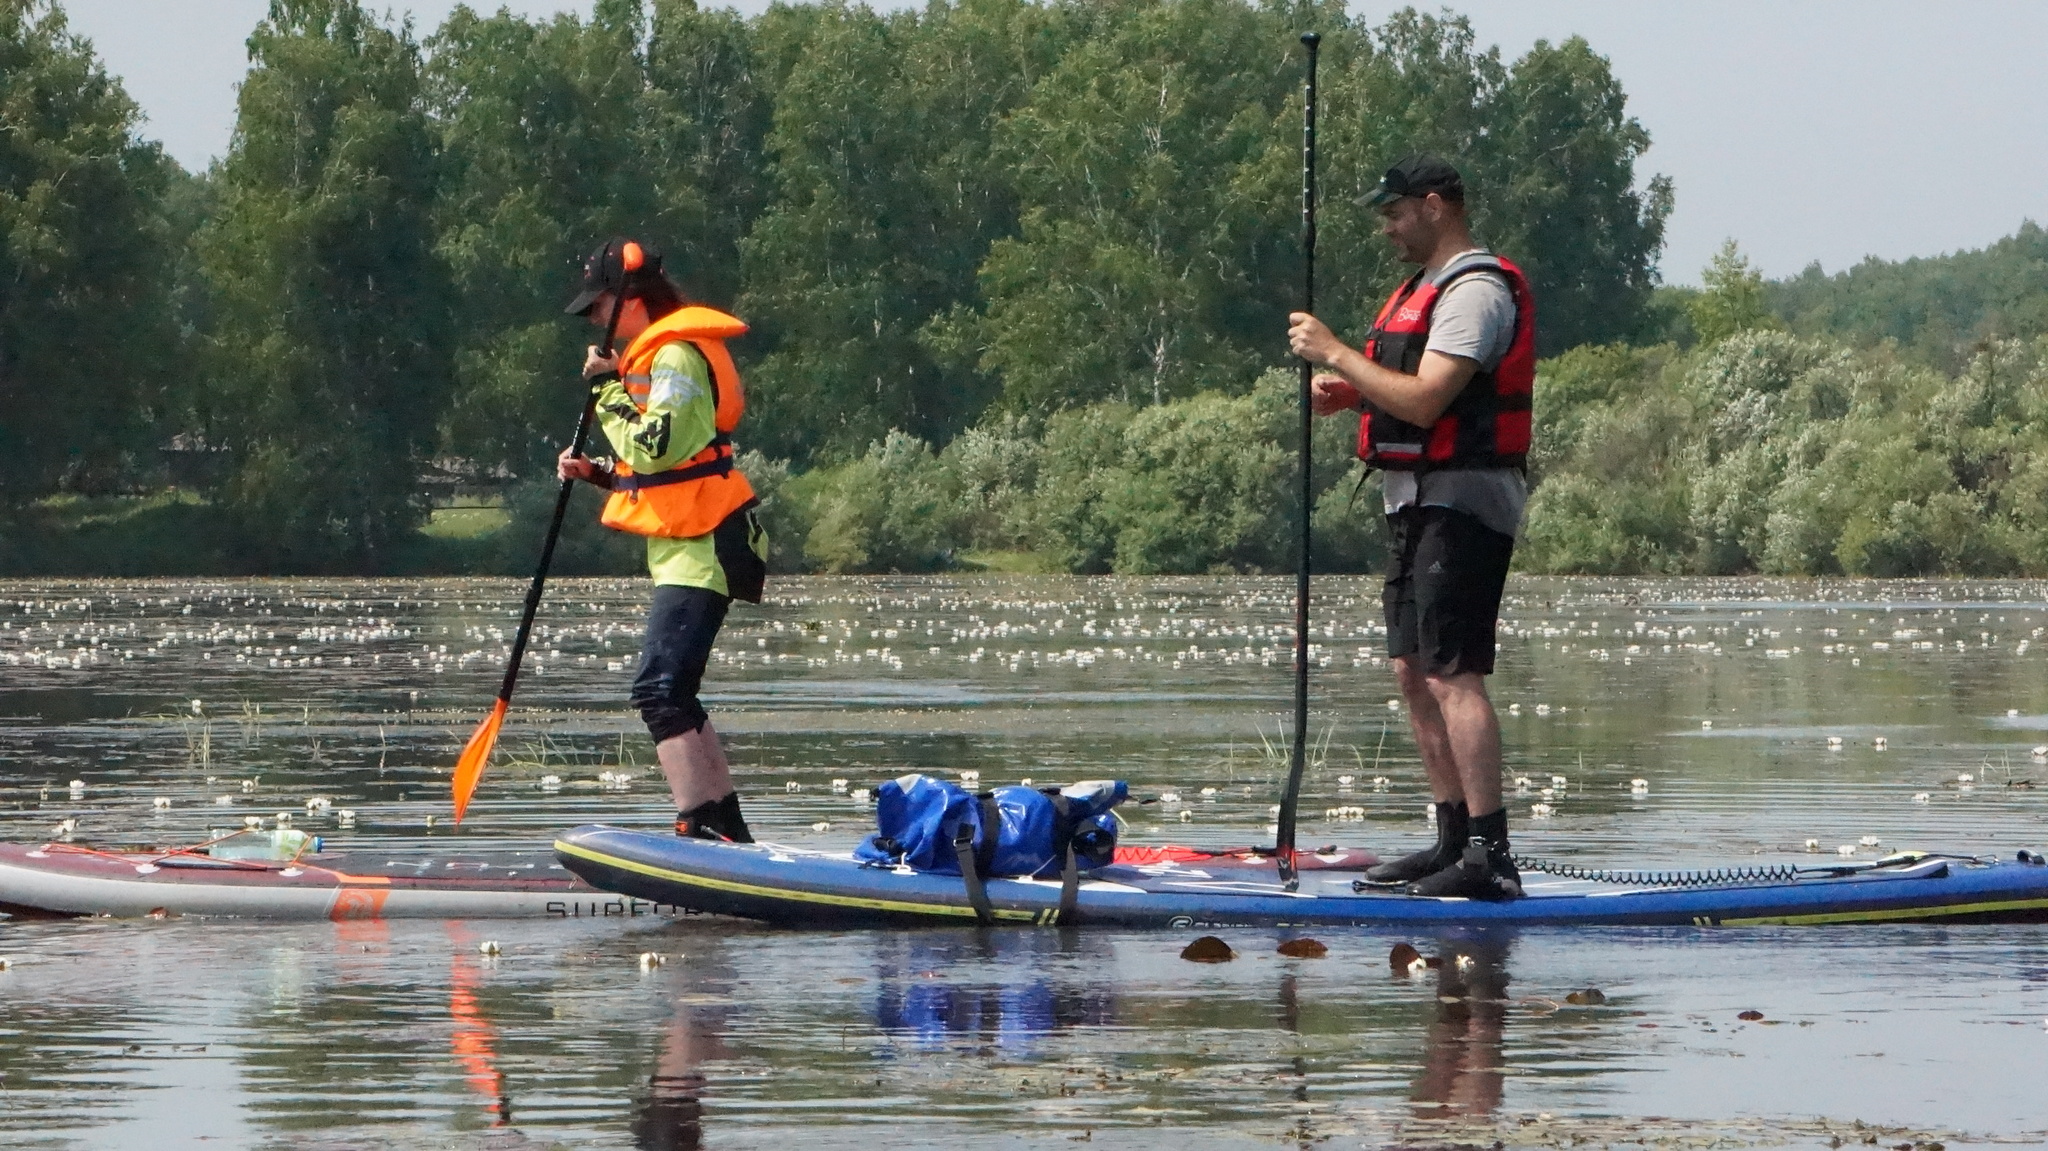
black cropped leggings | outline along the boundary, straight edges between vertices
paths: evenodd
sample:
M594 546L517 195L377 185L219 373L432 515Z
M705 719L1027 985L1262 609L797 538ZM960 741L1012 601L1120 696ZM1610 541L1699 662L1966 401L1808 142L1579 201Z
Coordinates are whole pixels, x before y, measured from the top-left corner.
M704 588L656 585L639 667L632 687L631 702L637 708L656 743L703 728L709 716L697 697L710 654L731 601L728 597Z

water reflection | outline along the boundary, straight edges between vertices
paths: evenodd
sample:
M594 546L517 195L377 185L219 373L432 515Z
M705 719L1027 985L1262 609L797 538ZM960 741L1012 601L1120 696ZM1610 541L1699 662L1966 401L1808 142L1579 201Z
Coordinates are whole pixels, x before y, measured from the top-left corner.
M1052 1033L1069 1028L1111 1025L1116 1019L1116 998L1101 982L1089 982L1084 937L1077 929L1025 933L990 930L909 934L889 938L876 954L877 989L873 1015L877 1027L886 1034L908 1037L915 1049L931 1051L965 1044L983 1053L1000 1052L1023 1055L1041 1048Z
M1529 1115L1728 1114L1914 1119L2013 1133L2040 1127L2033 1076L2048 1008L2048 929L1873 929L1851 933L1546 932L1411 940L1453 963L1413 979L1387 976L1388 937L1327 931L1327 960L1280 959L1275 938L1231 937L1241 959L1211 968L1176 959L1186 939L1136 933L745 933L714 925L491 925L1 924L0 1141L155 1149L172 1129L219 1145L498 1146L526 1137L574 1146L871 1145L879 1126L907 1145L955 1146L993 1133L1054 1148L1090 1131L1185 1148L1271 1142L1279 1130L1372 1133L1371 1122L1516 1126ZM287 812L348 851L544 843L558 827L600 819L653 826L667 815L636 718L616 708L645 583L571 580L552 590L505 753L459 834L446 826L447 768L495 687L516 581L14 582L0 586L0 839L41 839L72 815L82 843L195 842L214 827ZM1511 585L1499 666L1519 849L1596 867L1807 861L1805 844L1868 856L1900 846L1997 853L2043 845L2048 756L2032 757L2048 707L2048 585L1528 580ZM944 579L792 580L727 624L717 671L736 761L772 839L843 849L873 818L847 791L907 770L978 770L987 782L1116 777L1184 800L1127 809L1131 843L1245 843L1268 835L1292 620L1289 581ZM1330 752L1308 777L1302 836L1387 851L1423 835L1421 779L1378 650L1372 580L1319 582L1314 723ZM1545 1006L1590 983L1615 996L1609 1007ZM348 827L302 806L316 795L359 814ZM636 955L670 951L667 968L640 974Z
M505 1095L505 1080L497 1065L498 1030L482 1008L478 994L481 982L473 933L463 924L448 924L447 928L452 944L448 986L448 1012L452 1025L449 1041L451 1055L470 1091L481 1100L492 1126L503 1126L512 1122L512 1107Z
M1416 1068L1407 1094L1418 1117L1491 1116L1502 1104L1506 1076L1513 932L1477 930L1448 934L1437 940L1431 957L1440 959L1423 980L1433 992L1423 1007L1406 972L1394 972L1391 990L1374 988L1377 978L1358 975L1356 955L1343 959L1335 996L1325 967L1304 980L1304 972L1329 960L1290 962L1260 995L1239 987L1162 1013L1156 1005L1126 1005L1103 972L1113 965L1100 941L1073 932L940 932L877 938L874 1023L883 1033L903 1038L910 1053L957 1052L995 1058L1024 1058L1051 1050L1056 1033L1070 1030L1167 1025L1170 1017L1232 1029L1304 1034L1304 1013L1318 1015L1310 1030L1327 1032L1332 1009L1353 1016L1345 1030L1375 1031L1391 1062ZM1310 1102L1309 1058L1294 1054L1276 1068L1294 1101Z
M1439 948L1440 964L1435 970L1437 1000L1435 1012L1425 1027L1420 1070L1410 1095L1419 1116L1490 1116L1502 1103L1505 1068L1504 1048L1510 1003L1508 960L1513 935L1506 932L1475 932L1443 938Z
M629 1126L633 1147L642 1151L688 1151L704 1144L705 1097L709 1083L706 1070L731 1063L737 1056L727 1037L744 1015L739 1006L736 971L724 948L694 951L686 970L665 968L657 983L664 997L674 1000L665 1019L656 1018L656 1037L651 1055L644 1060L648 1069L645 1085L634 1093Z
M646 1151L690 1151L703 1145L703 1099L707 1081L703 1069L708 1062L731 1058L723 1037L732 1011L729 1005L679 1001L661 1039L645 1094L635 1110L631 1126L634 1147Z

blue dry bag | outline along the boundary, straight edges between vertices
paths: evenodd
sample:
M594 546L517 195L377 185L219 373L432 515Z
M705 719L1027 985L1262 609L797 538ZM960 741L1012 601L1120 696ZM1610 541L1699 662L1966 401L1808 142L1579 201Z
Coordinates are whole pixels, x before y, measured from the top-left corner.
M875 793L878 830L856 847L855 858L874 865L900 865L935 874L962 875L961 847L970 847L975 869L983 877L1051 877L1061 874L1069 842L1082 869L1109 864L1116 840L1116 821L1110 810L1129 796L1124 781L1093 781L1053 790L1010 785L976 797L953 783L914 773L881 784Z

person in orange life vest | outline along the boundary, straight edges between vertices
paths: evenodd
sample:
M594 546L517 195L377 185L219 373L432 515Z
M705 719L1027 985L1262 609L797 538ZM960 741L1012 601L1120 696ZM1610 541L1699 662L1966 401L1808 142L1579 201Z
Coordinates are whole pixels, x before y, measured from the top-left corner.
M596 417L614 455L598 462L564 449L558 459L558 477L592 483L610 491L601 520L606 526L647 537L649 570L655 584L643 650L631 696L656 744L657 757L676 804L678 835L752 842L726 758L698 694L713 645L733 598L761 601L768 541L753 513L758 502L744 476L734 468L731 435L744 408L744 391L723 340L746 332L744 322L711 308L687 304L661 270L659 254L631 240L615 239L602 246L583 265L583 289L566 309L604 331L617 308L613 357L589 347L582 374L596 392Z
M1360 411L1359 456L1382 473L1392 548L1382 600L1390 655L1436 803L1437 843L1368 871L1368 879L1428 896L1503 899L1522 894L1506 831L1499 723L1484 682L1493 669L1500 601L1527 494L1524 463L1530 440L1530 399L1534 376L1534 303L1525 277L1513 264L1477 246L1467 224L1464 183L1454 167L1433 156L1413 156L1394 166L1360 203L1376 208L1399 259L1421 267L1388 298L1361 351L1347 347L1311 314L1291 313L1289 339L1294 354L1335 371L1312 379L1312 408L1321 416Z

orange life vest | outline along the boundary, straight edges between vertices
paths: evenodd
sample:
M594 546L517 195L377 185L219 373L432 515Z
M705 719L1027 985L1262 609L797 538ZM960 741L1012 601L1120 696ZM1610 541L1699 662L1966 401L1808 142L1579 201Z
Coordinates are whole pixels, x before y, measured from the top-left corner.
M639 476L622 462L615 465L611 494L600 518L606 527L647 536L687 538L708 534L729 516L755 500L751 485L734 466L730 433L737 427L745 406L742 383L724 341L749 330L742 320L709 307L686 306L655 321L632 342L620 359L621 379L629 398L643 414L646 410L655 356L665 344L686 341L703 356L710 370L717 433L704 449L668 470Z

